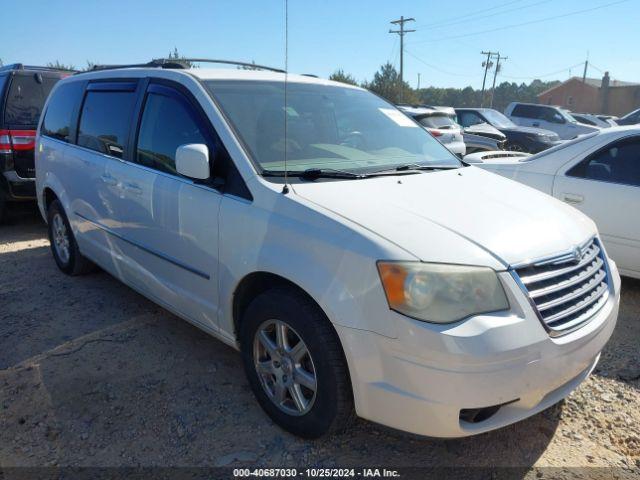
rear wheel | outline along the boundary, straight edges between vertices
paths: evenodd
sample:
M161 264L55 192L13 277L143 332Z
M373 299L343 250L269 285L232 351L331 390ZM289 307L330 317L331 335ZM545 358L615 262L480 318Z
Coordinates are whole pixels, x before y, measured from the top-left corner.
M276 287L260 295L253 300L244 314L240 334L244 366L250 385L262 408L279 426L292 433L305 438L315 438L344 429L353 417L353 400L347 367L339 340L329 321L315 303L303 294L291 288Z
M65 273L69 275L78 275L90 272L94 269L94 264L81 254L78 247L67 217L61 204L58 200L54 200L49 207L48 212L48 232L52 253L58 267Z

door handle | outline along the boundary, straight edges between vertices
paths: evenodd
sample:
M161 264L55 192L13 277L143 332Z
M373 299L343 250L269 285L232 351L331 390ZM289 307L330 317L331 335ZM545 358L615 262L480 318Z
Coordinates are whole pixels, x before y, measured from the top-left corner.
M570 204L579 204L583 203L584 199L584 196L577 194L567 193L563 193L562 198L563 201Z
M101 178L105 184L112 186L113 186L117 185L117 179L111 175L107 173L101 175Z
M137 184L128 182L125 182L124 185L125 189L132 193L133 194L137 195L141 195L142 193L142 189Z

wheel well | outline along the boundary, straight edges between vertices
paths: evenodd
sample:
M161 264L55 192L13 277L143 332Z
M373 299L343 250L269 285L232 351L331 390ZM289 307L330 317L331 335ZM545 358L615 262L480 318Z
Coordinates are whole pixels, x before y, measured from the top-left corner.
M43 193L43 197L46 210L48 211L48 210L50 206L53 201L58 199L56 195L53 191L53 190L49 188L45 188L44 192Z
M246 309L254 298L271 288L278 286L286 286L296 290L302 293L317 305L317 302L304 290L294 283L281 276L267 272L254 272L243 278L235 290L233 298L233 318L236 337L238 337L242 318ZM318 304L318 308L322 309Z

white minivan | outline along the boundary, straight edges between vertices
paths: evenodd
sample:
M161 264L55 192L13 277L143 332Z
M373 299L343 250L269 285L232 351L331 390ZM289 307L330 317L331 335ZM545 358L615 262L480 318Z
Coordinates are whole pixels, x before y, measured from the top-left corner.
M507 107L504 113L515 123L520 126L541 128L547 130L557 133L560 139L567 140L572 139L578 136L594 132L599 131L600 127L587 125L579 122L574 118L565 109L555 106L524 103L516 102L512 102Z
M487 431L519 421L556 403L578 386L592 371L616 323L620 290L618 270L606 253L593 222L579 211L535 190L461 162L413 120L382 99L360 88L307 76L264 70L184 68L155 61L145 67L109 68L75 75L58 83L47 102L37 135L36 171L38 202L48 226L53 256L61 270L72 275L86 272L95 264L149 298L240 351L248 381L262 408L280 427L308 439L345 428L354 415L402 430L435 437L460 437Z

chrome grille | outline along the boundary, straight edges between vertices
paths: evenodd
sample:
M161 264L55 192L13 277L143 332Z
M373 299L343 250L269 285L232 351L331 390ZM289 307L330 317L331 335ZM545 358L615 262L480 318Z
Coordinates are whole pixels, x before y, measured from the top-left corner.
M609 274L605 256L598 240L594 238L573 252L525 265L516 266L513 270L513 274L529 298L539 317L552 336L560 335L576 329L588 321L606 302L609 296Z

